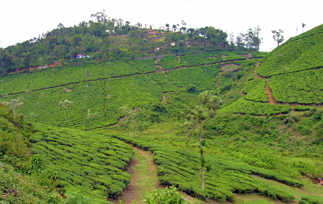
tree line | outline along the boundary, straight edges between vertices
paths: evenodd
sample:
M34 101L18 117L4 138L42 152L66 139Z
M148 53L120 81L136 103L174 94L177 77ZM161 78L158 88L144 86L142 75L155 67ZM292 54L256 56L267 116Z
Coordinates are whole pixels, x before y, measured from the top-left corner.
M104 10L91 15L91 19L87 22L83 21L78 24L71 27L66 27L60 22L56 28L26 41L4 48L0 48L0 76L4 76L17 70L20 71L25 68L41 66L56 63L63 62L62 65L70 63L75 63L77 54L89 54L94 63L105 60L113 61L111 60L121 59L127 61L138 57L174 53L194 53L210 51L216 51L240 49L241 50L258 50L261 42L260 33L261 30L259 26L253 29L249 29L246 34L241 34L234 39L233 33L229 35L230 41L227 40L228 34L222 30L213 27L191 28L185 28L186 24L183 19L181 28L178 24L172 26L172 30L169 29L169 23L165 24L165 26L154 29L154 25L144 26L139 22L134 25L130 25L130 22L119 18L109 18ZM156 34L148 37L147 32L150 28ZM175 42L174 46L170 45L170 42ZM125 33L127 37L123 37Z

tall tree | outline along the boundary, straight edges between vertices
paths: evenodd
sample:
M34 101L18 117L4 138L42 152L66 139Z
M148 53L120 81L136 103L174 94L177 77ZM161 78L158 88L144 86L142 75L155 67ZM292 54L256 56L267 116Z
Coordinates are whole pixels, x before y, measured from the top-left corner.
M97 117L98 115L98 113L97 112L93 113L92 114L89 108L88 110L87 117L88 121L89 119L90 131L92 130L91 127L91 118L93 117Z
M202 176L202 189L204 189L204 173L205 159L203 154L204 152L202 147L203 143L202 138L202 129L203 129L202 125L203 121L210 117L215 115L217 109L219 109L222 102L222 100L218 97L216 95L212 95L210 91L206 90L199 95L199 100L200 104L198 105L193 109L188 109L188 111L192 116L192 118L196 120L199 124L200 140L200 145L199 145L201 156Z
M169 32L169 26L168 22L165 26L167 27L167 32Z
M281 34L283 34L283 30L279 29L279 31L273 30L271 31L273 35L273 38L276 42L277 40L277 47L280 46L278 45L284 41L284 36Z
M132 122L133 128L133 136L135 139L135 129L136 131L135 125L138 113L140 109L139 107L139 109L135 108L135 109L129 111L129 118Z
M87 113L87 108L84 106L83 105L80 109L82 112L83 113L84 125L85 127L85 117L86 119L85 115L86 111Z
M11 106L13 111L15 117L16 113L15 110L21 108L23 106L23 102L19 102L20 99L12 99L11 102L1 102L6 106Z
M68 127L68 109L73 103L73 102L66 99L64 101L60 101L58 105L62 107L63 108L64 108L66 114L67 124L67 129Z
M253 29L253 31L250 27L247 32L244 36L245 38L246 46L249 48L255 49L255 50L259 51L259 48L262 41L262 38L260 38L260 33L261 29L258 24L258 26Z

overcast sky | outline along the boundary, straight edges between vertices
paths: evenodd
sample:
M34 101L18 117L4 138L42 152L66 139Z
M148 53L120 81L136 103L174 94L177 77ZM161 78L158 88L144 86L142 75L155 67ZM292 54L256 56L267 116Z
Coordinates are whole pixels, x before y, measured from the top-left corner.
M36 37L41 33L55 29L60 22L66 27L76 25L81 22L91 20L90 15L99 11L105 10L109 18L121 18L125 21L129 20L132 26L138 22L149 25L154 25L155 27L164 26L167 22L171 25L180 23L182 18L187 23L186 27L201 28L199 27L211 26L222 29L229 34L233 32L235 36L241 32L245 33L249 28L253 28L259 25L261 29L260 36L264 39L260 47L260 51L270 51L276 47L276 43L272 38L271 30L283 29L286 40L296 35L296 27L298 27L298 33L302 33L302 22L306 24L305 31L313 28L323 23L322 16L323 1L315 0L269 0L255 0L251 1L239 0L166 0L162 1L158 0L148 0L144 1L136 0L108 0L102 1L94 0L88 1L76 0L58 0L54 1L50 0L0 0L0 47L6 47Z

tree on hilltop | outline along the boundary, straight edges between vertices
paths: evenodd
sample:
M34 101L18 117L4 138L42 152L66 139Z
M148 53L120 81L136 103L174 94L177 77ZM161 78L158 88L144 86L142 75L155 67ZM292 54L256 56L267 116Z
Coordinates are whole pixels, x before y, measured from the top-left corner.
M284 36L281 34L283 34L283 30L279 29L279 31L274 30L270 31L273 33L273 38L276 42L277 40L277 47L280 46L278 45L284 41Z
M168 22L165 26L167 27L167 32L169 32L169 26Z
M259 51L259 48L263 38L260 38L260 33L261 29L258 24L258 26L253 29L249 28L246 34L243 35L246 43L247 48L251 48L256 50Z

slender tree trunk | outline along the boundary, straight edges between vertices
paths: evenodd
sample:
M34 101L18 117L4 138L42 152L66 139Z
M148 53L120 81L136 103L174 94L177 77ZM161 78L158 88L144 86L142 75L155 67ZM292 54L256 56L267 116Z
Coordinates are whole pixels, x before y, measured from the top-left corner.
M67 121L67 129L68 127L68 114L67 109L65 109L66 113Z
M202 166L202 188L204 191L204 166Z
M204 163L203 159L204 160L203 156L202 143L202 120L200 123L200 142L201 156L202 170L202 188L204 191Z
M129 138L129 128L127 124L127 134Z
M133 130L134 132L133 133L135 139L135 131L134 118L132 122L133 124Z
M187 139L188 135L188 126L186 129L186 137L185 135L186 141L186 148L187 150L188 141L188 137Z
M201 130L202 126L202 120L200 123L200 148L202 148L202 128Z
M13 101L12 108L14 115L15 118L15 108L14 104L15 106L15 101Z
M89 117L89 120L90 130L91 132L91 121Z

